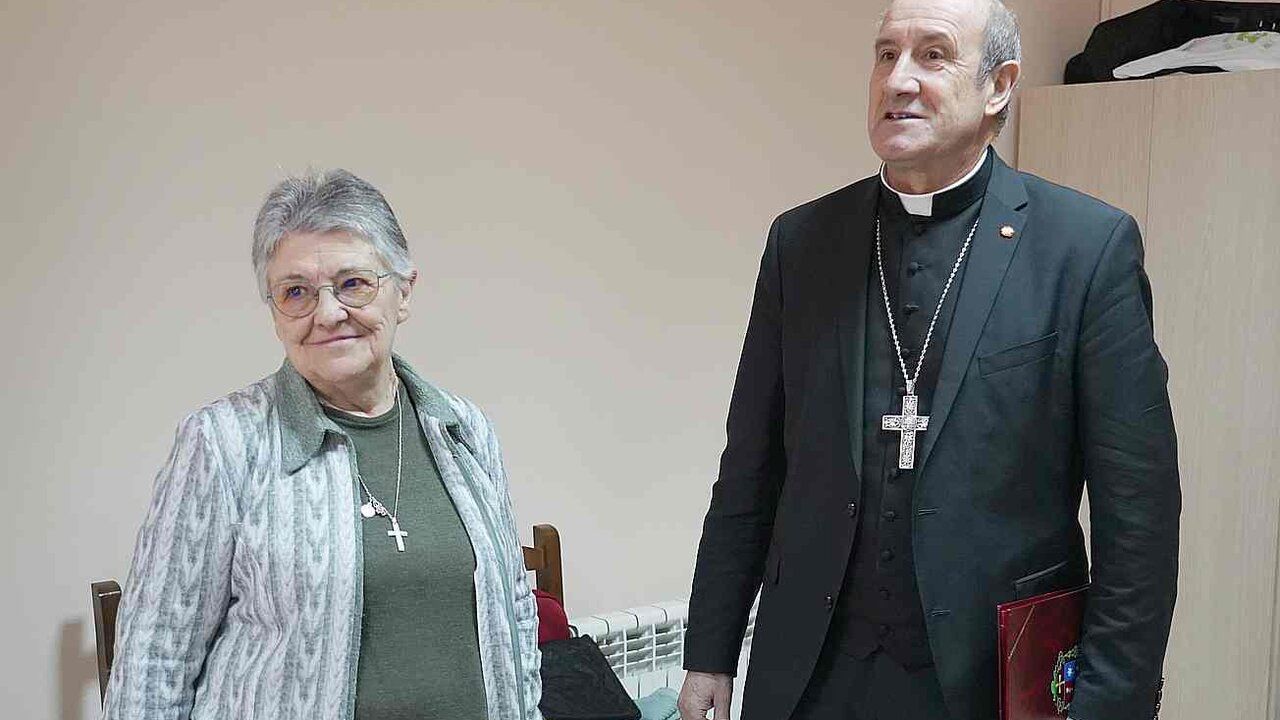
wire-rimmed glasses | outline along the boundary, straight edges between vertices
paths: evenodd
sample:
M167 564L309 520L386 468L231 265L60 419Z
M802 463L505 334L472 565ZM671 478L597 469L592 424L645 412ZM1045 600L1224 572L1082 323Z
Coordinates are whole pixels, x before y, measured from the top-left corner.
M329 288L339 302L350 308L360 308L372 302L378 295L382 279L388 277L391 273L378 273L372 270L352 270L340 273L328 284L316 286L302 279L288 279L271 286L269 296L271 304L284 315L295 318L302 318L313 312L317 305L320 290Z

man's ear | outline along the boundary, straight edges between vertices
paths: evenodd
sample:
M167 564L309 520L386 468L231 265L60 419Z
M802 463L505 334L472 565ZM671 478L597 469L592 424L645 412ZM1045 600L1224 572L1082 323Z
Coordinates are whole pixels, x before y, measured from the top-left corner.
M1020 78L1021 68L1020 61L1011 60L1003 63L993 71L990 80L992 84L992 94L986 105L986 115L995 116L1011 102L1013 93Z
M400 291L400 301L397 310L397 322L402 323L407 320L410 314L410 301L418 276L418 272L416 269L411 271L408 279L397 283Z

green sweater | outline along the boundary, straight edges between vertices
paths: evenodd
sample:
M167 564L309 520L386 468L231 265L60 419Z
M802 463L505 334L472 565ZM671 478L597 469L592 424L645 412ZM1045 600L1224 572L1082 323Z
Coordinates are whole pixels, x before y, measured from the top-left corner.
M429 719L485 720L486 700L478 646L473 577L475 559L466 531L439 475L426 442L414 419L414 410L402 386L396 407L380 416L368 419L326 407L325 412L349 435L355 445L358 470L368 488L391 512L395 512L398 411L404 409L403 461L398 518L406 551L398 551L388 517L361 518L364 550L364 598L355 705L355 720ZM359 502L368 501L361 488Z

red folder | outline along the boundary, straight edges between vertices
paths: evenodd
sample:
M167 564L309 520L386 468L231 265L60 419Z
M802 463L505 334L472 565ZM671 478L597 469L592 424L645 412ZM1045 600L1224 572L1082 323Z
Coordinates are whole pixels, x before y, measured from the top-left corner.
M1078 663L1078 646L1087 586L1059 591L998 605L1000 720L1060 720L1065 717L1073 692Z

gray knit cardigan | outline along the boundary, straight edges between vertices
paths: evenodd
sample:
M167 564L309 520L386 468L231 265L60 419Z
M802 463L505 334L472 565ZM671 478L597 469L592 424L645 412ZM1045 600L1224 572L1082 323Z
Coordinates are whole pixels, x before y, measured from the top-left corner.
M115 659L103 712L107 720L266 719L302 718L344 720L353 716L362 618L363 562L353 444L322 411L310 387L287 360L275 374L200 409L181 422L172 451L156 481L151 504L139 534L119 613ZM536 608L525 571L497 437L490 422L474 404L431 386L397 356L394 367L414 399L419 424L474 549L477 565L474 578L479 646L489 720L537 720L541 690Z

